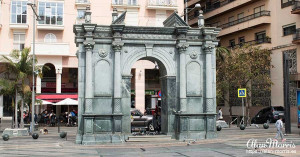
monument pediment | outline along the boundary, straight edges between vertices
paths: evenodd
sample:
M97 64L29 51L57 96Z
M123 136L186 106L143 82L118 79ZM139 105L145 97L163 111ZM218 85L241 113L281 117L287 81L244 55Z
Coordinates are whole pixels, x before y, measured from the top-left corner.
M189 27L189 25L175 12L171 15L163 22L165 28L166 27L173 27L184 26Z
M122 13L117 19L112 22L112 24L123 24L121 25L125 24L124 20L125 22L126 12L126 11Z

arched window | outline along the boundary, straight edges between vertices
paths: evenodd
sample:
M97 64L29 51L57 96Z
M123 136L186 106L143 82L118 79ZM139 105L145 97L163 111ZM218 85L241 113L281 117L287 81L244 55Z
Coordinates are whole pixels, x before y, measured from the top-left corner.
M56 37L53 33L50 33L46 34L44 38L44 42L51 43L56 42Z

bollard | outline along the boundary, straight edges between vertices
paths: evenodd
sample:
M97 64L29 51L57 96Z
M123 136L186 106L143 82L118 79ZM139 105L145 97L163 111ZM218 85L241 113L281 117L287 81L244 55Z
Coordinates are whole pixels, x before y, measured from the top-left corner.
M38 139L39 138L39 134L35 133L33 133L32 136L33 139Z
M241 124L240 127L241 130L245 130L245 125L243 124Z
M264 123L263 127L265 128L263 129L268 129L269 127L270 126L266 123Z
M2 134L2 137L4 141L8 141L9 139L9 135L8 134L4 134L3 136Z
M65 138L67 136L67 132L61 132L60 135L61 138Z
M221 131L222 129L222 128L219 124L217 127L217 131Z

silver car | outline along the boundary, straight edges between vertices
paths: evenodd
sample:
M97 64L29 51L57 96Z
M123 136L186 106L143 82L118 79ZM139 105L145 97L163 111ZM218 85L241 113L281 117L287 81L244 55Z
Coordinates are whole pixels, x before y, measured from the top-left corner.
M131 123L131 128L134 129L138 128L141 129L145 129L149 131L154 131L153 120L153 116L151 115L143 115L139 110L135 109L131 109L131 114L132 118Z

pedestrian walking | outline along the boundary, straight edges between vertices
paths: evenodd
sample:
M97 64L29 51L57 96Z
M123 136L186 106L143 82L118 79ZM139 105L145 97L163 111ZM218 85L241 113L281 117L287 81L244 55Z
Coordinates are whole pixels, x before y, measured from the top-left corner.
M279 136L280 136L283 143L286 139L283 138L283 134L282 131L283 127L282 116L280 116L278 120L277 120L275 124L277 131L277 133L274 140L277 141L278 137Z

